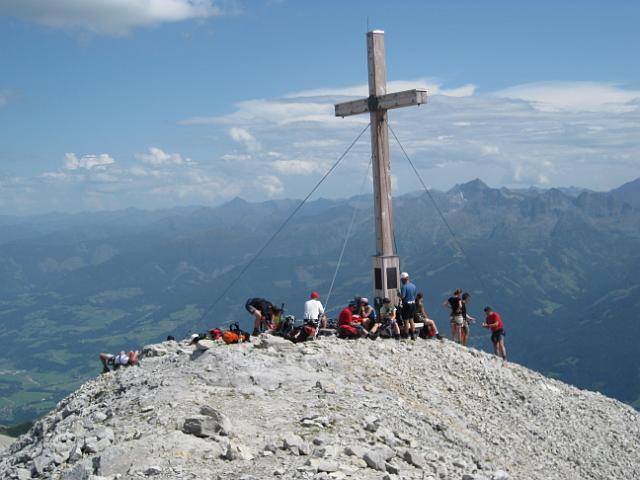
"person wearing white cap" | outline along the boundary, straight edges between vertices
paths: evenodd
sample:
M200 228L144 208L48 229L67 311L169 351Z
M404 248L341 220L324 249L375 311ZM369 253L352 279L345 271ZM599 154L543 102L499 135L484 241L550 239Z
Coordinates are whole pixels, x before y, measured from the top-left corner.
M401 316L403 321L403 329L405 338L410 335L412 340L416 339L415 330L416 300L417 288L410 280L408 272L402 272L400 277L402 283L400 291L400 295L402 302Z

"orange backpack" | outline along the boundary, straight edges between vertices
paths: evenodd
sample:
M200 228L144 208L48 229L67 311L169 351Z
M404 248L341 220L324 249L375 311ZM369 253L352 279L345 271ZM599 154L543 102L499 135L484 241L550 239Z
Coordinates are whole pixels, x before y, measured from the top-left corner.
M222 336L223 341L227 344L237 343L249 341L250 335L246 332L242 331L237 322L236 324L231 325L229 330L225 332Z
M240 339L240 335L236 332L230 330L223 333L222 338L225 343L228 344L238 343Z

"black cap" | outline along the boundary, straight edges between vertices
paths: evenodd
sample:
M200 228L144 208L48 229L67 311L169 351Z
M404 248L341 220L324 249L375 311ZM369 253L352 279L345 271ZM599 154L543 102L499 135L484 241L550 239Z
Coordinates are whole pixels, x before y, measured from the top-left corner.
M390 299L387 297L386 296L383 300L383 303L391 303Z

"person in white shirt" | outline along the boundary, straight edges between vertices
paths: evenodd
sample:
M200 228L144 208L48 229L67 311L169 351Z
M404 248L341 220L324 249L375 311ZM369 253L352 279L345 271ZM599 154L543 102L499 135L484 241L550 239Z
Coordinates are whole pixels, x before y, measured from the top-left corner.
M310 294L310 299L305 302L304 309L304 319L305 323L312 321L316 324L320 320L322 323L322 328L326 328L326 319L324 313L324 309L321 302L318 300L319 296L318 292L314 291Z

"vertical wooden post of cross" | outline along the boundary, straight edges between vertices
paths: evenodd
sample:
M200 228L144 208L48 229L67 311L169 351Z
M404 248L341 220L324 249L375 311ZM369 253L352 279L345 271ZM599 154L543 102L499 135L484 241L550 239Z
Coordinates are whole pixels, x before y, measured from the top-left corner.
M427 91L418 89L396 93L387 94L384 39L384 31L375 30L367 33L368 72L369 98L362 99L335 105L335 115L342 117L369 112L371 125L371 135L376 245L376 254L373 258L374 294L378 302L385 297L389 298L394 304L398 304L399 272L400 262L395 248L392 207L392 197L389 152L388 119L387 110L402 107L426 103Z

